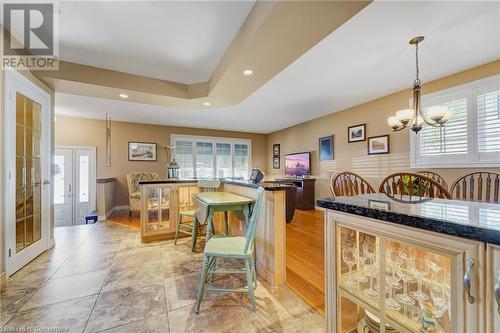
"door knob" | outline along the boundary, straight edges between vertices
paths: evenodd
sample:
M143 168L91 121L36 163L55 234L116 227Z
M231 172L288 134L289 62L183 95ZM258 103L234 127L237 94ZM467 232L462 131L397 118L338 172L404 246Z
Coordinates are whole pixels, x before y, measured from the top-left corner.
M49 180L44 180L43 183L43 185L47 185L51 183L50 182Z

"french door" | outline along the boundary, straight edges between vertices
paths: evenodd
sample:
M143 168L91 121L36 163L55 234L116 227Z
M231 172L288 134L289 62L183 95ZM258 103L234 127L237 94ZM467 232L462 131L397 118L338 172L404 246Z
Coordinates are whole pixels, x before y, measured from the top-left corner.
M48 248L50 233L50 207L51 198L50 177L51 155L51 122L50 95L32 83L16 71L9 70L5 71L5 118L4 125L5 205L5 244L6 270L7 276L11 275Z
M55 227L76 225L85 223L85 216L95 209L95 161L96 149L93 147L56 147L54 155L54 205Z

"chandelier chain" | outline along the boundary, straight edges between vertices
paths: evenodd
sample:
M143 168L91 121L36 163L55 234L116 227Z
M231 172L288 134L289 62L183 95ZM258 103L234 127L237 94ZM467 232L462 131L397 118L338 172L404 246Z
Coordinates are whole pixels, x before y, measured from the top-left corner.
M416 61L416 81L420 82L419 75L419 62L418 51L418 47L419 43L416 43L415 55Z

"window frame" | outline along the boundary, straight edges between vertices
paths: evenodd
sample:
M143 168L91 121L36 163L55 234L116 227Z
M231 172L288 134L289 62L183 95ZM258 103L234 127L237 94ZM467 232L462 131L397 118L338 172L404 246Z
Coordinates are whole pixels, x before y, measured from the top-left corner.
M213 173L215 178L219 178L217 174L217 146L216 148L217 143L226 144L231 144L231 176L228 177L234 177L235 167L234 169L235 159L235 151L234 144L244 144L248 145L248 173L250 174L252 167L252 140L248 139L227 137L217 137L193 135L177 134L172 133L170 139L171 145L174 146L176 141L191 141L193 149L192 155L193 163L193 178L197 180L196 155L196 142L208 142L212 143L212 151ZM173 158L175 158L176 152L174 148Z
M425 157L420 157L420 134L416 134L411 131L407 131L410 136L410 168L431 168L435 169L444 168L494 167L500 167L500 155L494 152L490 153L479 153L478 146L478 119L477 96L484 93L487 89L496 89L500 90L500 74L489 77L428 94L422 96L422 108L465 97L467 98L467 134L468 138L466 154L448 155L441 155ZM414 99L409 99L410 108ZM494 155L499 155L496 159Z

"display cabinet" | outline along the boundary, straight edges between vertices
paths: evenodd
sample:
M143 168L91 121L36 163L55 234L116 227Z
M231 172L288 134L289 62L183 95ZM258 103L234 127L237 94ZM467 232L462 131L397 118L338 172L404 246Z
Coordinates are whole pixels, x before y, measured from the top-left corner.
M483 320L484 284L482 271L485 260L483 243L424 231L368 218L339 212L328 211L326 215L326 227L327 315L329 332L427 332L431 333L458 332L481 332L485 329Z
M488 244L487 249L487 256L486 279L487 286L486 301L487 305L486 310L487 320L487 333L495 333L500 332L500 246L496 245Z
M193 206L191 195L197 191L196 183L156 183L152 182L151 184L141 184L141 239L146 242L151 240L168 238L174 235L181 211L190 210Z

